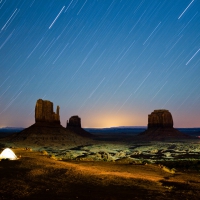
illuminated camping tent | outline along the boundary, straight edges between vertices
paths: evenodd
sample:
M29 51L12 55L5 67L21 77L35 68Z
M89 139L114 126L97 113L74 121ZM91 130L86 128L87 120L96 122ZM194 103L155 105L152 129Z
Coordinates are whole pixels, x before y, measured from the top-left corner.
M5 159L16 160L17 158L17 157L14 152L10 149L9 148L5 148L7 149L4 149L0 155L0 159Z

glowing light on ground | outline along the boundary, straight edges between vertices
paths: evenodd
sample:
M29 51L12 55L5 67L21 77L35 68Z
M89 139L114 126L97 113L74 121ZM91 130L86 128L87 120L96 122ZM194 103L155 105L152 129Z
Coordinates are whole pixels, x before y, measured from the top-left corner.
M14 152L10 149L9 148L5 148L7 149L4 149L0 155L0 159L5 159L16 160L17 158L17 157Z

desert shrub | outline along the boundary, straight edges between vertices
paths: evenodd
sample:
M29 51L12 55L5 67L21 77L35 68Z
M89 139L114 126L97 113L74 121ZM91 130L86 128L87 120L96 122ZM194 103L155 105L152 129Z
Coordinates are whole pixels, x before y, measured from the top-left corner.
M113 160L111 155L107 152L102 152L104 151L100 152L99 152L94 155L94 159L97 160L108 161L112 161Z
M24 150L28 151L32 151L32 149L27 147L25 147Z
M117 157L125 157L126 155L126 151L121 151L117 153L114 155Z
M200 160L193 160L195 161L187 160L179 160L175 161L167 161L157 162L157 164L160 164L168 167L169 168L174 168L178 170L195 170L199 171L200 169Z
M66 152L65 157L67 159L72 159L73 157L71 153L70 152Z
M154 149L149 152L154 154L157 153L158 153L158 149Z
M169 173L174 174L175 173L175 169L173 168L171 169L165 166L162 166L162 170Z
M176 187L174 186L163 186L167 189L172 190L176 189Z
M40 152L43 154L41 155L48 155L48 152L44 150Z
M90 151L88 147L86 146L81 149L85 151Z
M56 160L58 160L55 155L50 155L49 158Z
M167 157L170 157L171 155L171 153L170 152L166 152L163 154Z
M144 160L140 162L142 162L142 164L147 165L145 164L150 164L152 163L148 160Z

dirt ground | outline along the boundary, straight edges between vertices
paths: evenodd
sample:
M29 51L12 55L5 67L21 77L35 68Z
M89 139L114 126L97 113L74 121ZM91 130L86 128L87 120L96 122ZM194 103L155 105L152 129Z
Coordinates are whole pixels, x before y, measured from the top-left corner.
M13 149L17 156L21 156L21 158L14 161L4 160L0 161L0 199L83 199L101 199L110 200L121 199L125 200L132 199L194 199L200 199L200 172L190 171L178 171L174 174L168 173L162 170L159 166L150 164L144 165L129 164L113 162L106 162L58 161L48 157L47 155L43 155L39 152L33 152L21 149Z

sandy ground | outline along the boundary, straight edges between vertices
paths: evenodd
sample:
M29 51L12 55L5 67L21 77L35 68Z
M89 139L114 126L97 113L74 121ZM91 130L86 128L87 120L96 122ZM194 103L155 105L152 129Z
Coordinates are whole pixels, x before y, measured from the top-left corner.
M13 149L17 156L21 156L20 160L12 161L4 160L0 161L0 199L107 199L111 200L120 199L200 199L200 173L196 171L185 172L178 171L174 174L168 173L162 170L159 166L150 164L146 165L127 164L115 162L106 162L98 161L94 162L72 161L59 161L51 158L38 152L33 152L21 149Z

